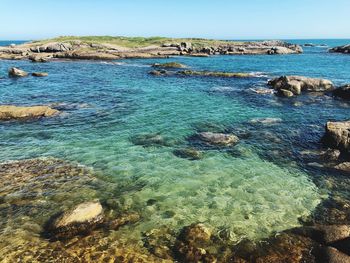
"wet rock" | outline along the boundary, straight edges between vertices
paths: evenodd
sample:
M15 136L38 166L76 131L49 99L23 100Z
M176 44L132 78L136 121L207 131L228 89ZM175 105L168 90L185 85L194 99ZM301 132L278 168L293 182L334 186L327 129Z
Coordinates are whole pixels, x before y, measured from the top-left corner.
M345 162L341 163L337 165L334 167L335 169L343 172L350 173L350 162Z
M239 142L239 138L235 135L231 134L218 133L208 132L202 132L197 134L200 140L211 145L215 145L228 146L236 144Z
M350 150L350 121L344 121L342 122L327 122L326 127L326 131L324 136L322 140L325 145L331 148L339 149L340 151L347 152Z
M173 151L173 154L178 157L187 159L192 160L199 160L203 158L203 153L193 148L184 148L182 149L177 149Z
M270 89L265 89L259 88L261 89L249 89L255 93L260 94L264 94L262 95L269 94L273 94L274 92L274 90Z
M12 67L14 68L10 68L8 73L10 77L24 77L28 76L28 73L18 68Z
M315 263L315 257L312 253L313 251L318 245L311 239L296 235L284 233L282 233L263 242L258 249L252 253L251 258L252 256L255 260L250 262L261 263L302 263L306 262L311 263Z
M186 66L180 63L174 62L170 62L166 63L161 63L163 64L156 63L152 65L152 67L157 68L176 68L174 69L181 68L186 68Z
M170 72L165 70L154 70L148 73L155 76L165 76L170 75Z
M82 203L71 209L65 212L61 215L56 218L51 219L53 223L49 222L47 229L51 235L55 238L60 239L65 239L70 238L76 235L86 234L95 229L98 225L102 223L104 219L102 205L97 201L95 202L88 202Z
M335 149L329 149L323 153L322 156L323 160L328 161L328 162L337 161L339 159L341 152L339 150Z
M345 45L336 47L330 49L329 52L333 52L346 54L350 54L350 44Z
M44 77L48 76L48 73L44 72L36 72L32 73L32 76L37 77Z
M269 81L268 84L269 85L279 92L282 90L286 90L291 92L295 95L299 95L303 92L324 92L328 91L333 90L334 86L332 82L328 80L324 79L309 78L301 76L281 76L283 77L276 78Z
M143 134L132 137L131 140L135 145L141 145L145 147L156 146L170 146L173 144L171 140L157 133L155 134Z
M189 226L185 227L184 227L180 235L180 239L187 243L198 242L205 242L209 241L212 236L212 230L203 224L199 223L197 224L193 224Z
M348 225L321 225L317 226L307 226L293 229L291 232L308 237L322 244L328 245L330 244L346 238L350 237L350 226Z
M160 228L154 229L151 230L145 233L143 239L145 246L150 252L151 253L160 258L165 259L173 259L174 255L172 249L176 241L175 234L169 227L165 226L161 226Z
M320 249L318 253L319 253L317 259L318 257L317 263L349 263L350 261L350 256L347 255L343 253L332 247L325 247L327 248Z
M22 119L34 118L45 117L50 117L58 114L60 112L47 106L34 106L22 107L10 105L2 105L4 106L0 106L0 120Z
M277 94L280 96L285 97L292 97L294 96L293 92L285 89L280 89Z
M348 84L343 86L342 86L334 90L333 93L334 96L337 97L347 100L350 100L350 84Z
M117 230L118 228L127 224L131 224L135 223L139 221L141 217L140 216L138 213L131 213L127 214L124 214L113 220L109 222L108 221L108 226L110 229Z

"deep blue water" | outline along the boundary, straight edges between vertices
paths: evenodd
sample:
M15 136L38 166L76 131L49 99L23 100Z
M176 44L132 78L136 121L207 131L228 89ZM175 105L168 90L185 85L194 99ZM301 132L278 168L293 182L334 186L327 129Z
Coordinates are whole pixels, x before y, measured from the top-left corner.
M0 123L0 161L51 156L78 162L100 171L108 177L118 182L123 181L127 186L140 185L144 187L124 192L122 197L129 208L142 210L143 221L135 227L126 228L123 233L125 238L131 237L140 238L142 231L164 224L177 229L194 222L205 222L215 227L225 227L231 230L231 239L236 241L247 237L251 239L265 237L273 232L299 225L299 219L310 215L318 204L329 194L329 190L316 184L315 179L322 171L313 171L307 168L307 162L300 157L301 151L321 149L320 139L327 121L348 119L350 112L349 104L326 95L304 95L293 98L280 98L273 95L262 95L254 93L250 89L267 88L266 83L269 78L284 75L299 75L331 79L336 85L350 83L350 56L326 52L328 48L349 43L349 40L292 40L296 43L327 44L327 47L304 47L304 54L279 56L215 56L207 58L175 57L167 59L137 59L112 62L99 62L83 61L36 64L25 61L0 61L0 104L35 105L40 104L51 105L62 111L61 116L37 121L6 122ZM232 149L203 149L204 159L196 161L179 158L172 153L176 149L197 145L190 139L197 131L235 132L240 138L240 143ZM180 62L195 70L202 70L259 73L260 77L248 79L233 79L171 76L167 77L156 77L148 74L151 69L150 64L168 61ZM135 137L145 134L158 134L170 141L167 147L145 147L135 144ZM15 65L29 72L40 71L48 72L49 76L45 78L33 78L11 79L7 77L7 70ZM274 124L256 124L256 118L274 118L280 121ZM158 199L157 210L145 206L145 200ZM170 218L163 215L171 210L175 215Z

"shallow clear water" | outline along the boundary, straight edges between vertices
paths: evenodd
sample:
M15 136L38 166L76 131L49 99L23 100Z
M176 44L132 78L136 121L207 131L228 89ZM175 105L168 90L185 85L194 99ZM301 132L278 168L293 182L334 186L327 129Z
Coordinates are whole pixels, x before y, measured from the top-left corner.
M208 58L196 58L180 57L166 59L132 60L109 62L54 62L42 64L35 64L25 61L0 61L0 104L16 104L20 105L53 104L64 112L58 117L38 121L6 122L0 124L0 161L49 156L75 161L94 168L121 185L117 195L125 209L141 211L143 221L120 230L121 239L140 238L141 233L161 225L167 225L177 230L186 225L196 222L204 222L218 229L230 229L230 240L237 241L246 237L253 239L265 237L274 232L297 226L300 218L306 218L327 194L327 189L320 189L315 186L310 173L297 163L296 152L318 148L325 121L332 119L347 119L350 112L348 105L326 96L303 96L299 98L285 99L269 95L254 94L249 88L264 88L269 77L294 74L315 77L328 78L338 85L350 82L350 56L327 53L327 48L305 48L305 53L301 55L273 56L216 56ZM240 143L232 149L203 148L204 159L195 161L179 158L173 154L173 150L193 145L189 137L197 132L206 130L232 132L240 137ZM244 72L259 72L262 77L247 79L229 79L173 76L169 77L155 77L148 74L152 62L177 61L197 70ZM170 142L169 146L145 147L132 143L135 136L144 134L159 134ZM29 72L44 71L49 73L48 78L36 78L10 79L6 77L8 67L17 66ZM253 118L279 118L282 120L274 124L252 123ZM324 41L331 46L345 44L346 41ZM156 199L155 205L147 206L146 201Z

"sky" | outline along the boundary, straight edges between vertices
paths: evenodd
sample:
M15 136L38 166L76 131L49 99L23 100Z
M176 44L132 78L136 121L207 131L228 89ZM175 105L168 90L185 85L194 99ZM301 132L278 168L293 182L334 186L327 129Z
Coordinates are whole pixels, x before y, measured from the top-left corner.
M350 0L189 0L64 0L57 1L49 0L0 0L0 40L31 40L71 35L151 36L184 37L197 37L221 39L274 39L329 38L350 38Z

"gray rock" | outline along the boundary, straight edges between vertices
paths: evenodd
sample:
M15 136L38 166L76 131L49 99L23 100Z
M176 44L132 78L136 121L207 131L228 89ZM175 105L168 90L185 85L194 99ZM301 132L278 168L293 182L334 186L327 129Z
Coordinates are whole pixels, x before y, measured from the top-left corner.
M8 73L10 77L24 77L28 76L28 73L18 68L12 67L14 68L10 68Z
M335 169L340 171L349 173L350 171L350 162L344 162L342 163L341 163L337 165L334 167Z
M60 215L58 218L52 220L52 223L49 223L48 230L55 238L59 239L63 239L70 238L76 235L81 234L85 234L96 228L97 225L102 223L104 218L103 215L103 209L101 205L98 201L93 202L88 202L82 203Z

